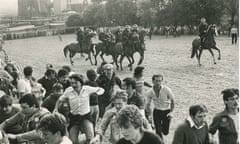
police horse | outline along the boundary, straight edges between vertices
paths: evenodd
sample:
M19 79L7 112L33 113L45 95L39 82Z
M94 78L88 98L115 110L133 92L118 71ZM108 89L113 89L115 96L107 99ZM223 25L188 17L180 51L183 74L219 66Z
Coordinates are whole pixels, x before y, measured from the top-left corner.
M202 53L203 50L209 50L209 51L211 54L213 58L213 63L216 64L216 62L214 54L212 50L213 49L217 50L219 55L218 56L218 60L222 59L221 58L221 54L220 49L216 47L216 44L214 36L218 34L217 31L216 26L214 25L209 25L209 27L208 27L206 35L203 41L203 46L201 46L201 43L200 38L197 38L192 41L192 51L191 58L193 58L196 54L196 57L198 61L198 65L201 66L200 60Z
M71 59L78 53L85 53L89 56L85 59L87 60L89 59L92 66L93 64L91 57L91 53L93 53L92 49L91 51L92 42L91 40L96 34L92 32L93 33L90 33L86 36L84 41L83 42L82 46L81 48L79 43L71 43L65 46L63 52L64 50L64 56L67 58L68 55L70 59L70 62L73 66L74 61Z

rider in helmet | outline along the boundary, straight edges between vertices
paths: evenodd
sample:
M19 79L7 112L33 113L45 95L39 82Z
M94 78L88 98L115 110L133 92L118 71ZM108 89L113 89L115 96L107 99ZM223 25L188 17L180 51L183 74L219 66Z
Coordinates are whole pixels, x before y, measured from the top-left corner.
M122 40L124 45L127 44L130 38L131 33L131 29L130 31L131 27L128 25L126 25L124 30L122 34Z
M130 38L132 43L135 48L138 48L140 45L139 35L138 28L137 24L134 24L132 28L132 30Z
M106 33L106 46L107 56L109 54L110 46L111 43L114 42L115 42L115 40L114 36L109 28L108 30L107 28L105 35Z
M77 32L77 40L79 44L80 48L80 52L82 50L83 42L85 38L84 37L84 33L80 27L79 30Z
M134 32L138 33L138 26L139 25L135 24L132 26L132 32Z
M113 34L115 35L116 43L123 41L122 40L122 31L120 25L117 29L117 31Z
M201 47L203 47L203 43L207 33L208 25L206 22L206 20L203 16L201 19L201 21L198 28L199 28L199 33L201 45Z

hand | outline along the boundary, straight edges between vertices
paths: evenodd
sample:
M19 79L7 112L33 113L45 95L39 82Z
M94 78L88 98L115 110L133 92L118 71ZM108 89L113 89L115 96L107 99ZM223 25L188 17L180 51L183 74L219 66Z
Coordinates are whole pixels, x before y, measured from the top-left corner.
M100 138L98 134L97 136L92 139L91 138L90 144L100 144Z
M8 138L13 140L17 138L18 137L14 134L7 134L7 136Z
M167 115L168 118L171 119L173 118L173 113L171 112L170 111Z
M209 139L209 144L217 144L217 142L213 135L210 134Z
M149 115L148 117L148 121L151 125L153 122L153 117Z

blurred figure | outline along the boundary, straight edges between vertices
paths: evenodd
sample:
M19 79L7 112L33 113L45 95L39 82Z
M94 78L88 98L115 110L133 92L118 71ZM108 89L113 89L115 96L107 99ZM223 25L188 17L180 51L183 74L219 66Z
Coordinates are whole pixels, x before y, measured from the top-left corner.
M53 93L52 93L43 101L42 106L43 107L47 108L50 112L53 112L54 109L57 101L58 101L59 97L63 94L63 88L62 84L58 83L55 83L53 86Z
M71 140L66 136L66 120L64 116L58 113L52 113L54 114L49 114L43 117L40 122L37 128L37 129L41 131L43 139L48 143L45 144L72 144Z
M225 105L225 109L221 112L215 115L211 124L209 128L209 131L211 135L211 141L213 144L217 144L216 143L214 140L214 134L218 131L219 144L239 144L239 119L239 104L238 106L239 100L239 91L238 89L230 88L231 89L226 89L222 91L223 99Z
M126 106L120 110L119 114L117 118L117 122L120 127L123 138L122 138L116 143L119 144L133 144L131 143L138 144L163 144L163 142L160 137L155 134L144 130L143 127L143 119L144 119L138 108L134 105L128 105L130 106Z
M40 106L36 97L32 94L25 94L20 98L19 102L21 106L21 111L16 114L10 118L6 120L2 123L0 125L0 129L6 130L5 129L11 126L17 125L21 125L22 129L22 132L18 134L10 134L12 133L7 134L9 140L15 140L19 143L27 142L29 144L43 144L43 140L41 137L41 136L35 129L41 119L46 114L50 112L45 109L40 107Z
M6 120L7 119L8 119L20 111L20 109L12 105L13 101L14 100L10 97L12 96L6 95L2 95L4 96L0 97L0 115L1 113L0 120L0 124ZM7 127L4 129L6 133L11 133L16 134L21 132L22 130L22 129L21 125L17 124L15 125L14 125Z
M127 94L125 91L121 90L117 91L115 96L113 98L113 103L112 101L113 107L106 111L102 119L100 124L100 128L98 129L96 133L97 133L94 139L92 139L91 144L93 144L100 143L108 127L110 127L110 132L109 143L113 144L117 144L116 143L119 139L123 137L121 133L120 127L119 126L116 120L117 117L120 110L121 109L125 107L127 103Z
M232 40L232 44L237 44L238 34L238 30L237 25L233 24L235 25L232 25L231 30L230 29Z
M105 91L103 95L99 97L99 108L100 112L99 117L102 118L104 113L105 113L105 108L111 103L113 92L114 94L114 90L121 87L121 82L120 78L116 75L113 69L113 65L111 64L106 64L103 66L104 72L104 73L100 75L97 79L97 82L100 88L101 86Z
M19 79L17 82L17 90L19 94L20 99L24 94L31 93L32 89L31 85L32 77L33 70L31 66L26 66L25 68L24 66L23 74L24 72L24 77Z
M207 33L208 25L206 22L206 18L202 17L200 21L199 27L198 27L200 39L201 45L201 47L203 47L203 43L205 39Z

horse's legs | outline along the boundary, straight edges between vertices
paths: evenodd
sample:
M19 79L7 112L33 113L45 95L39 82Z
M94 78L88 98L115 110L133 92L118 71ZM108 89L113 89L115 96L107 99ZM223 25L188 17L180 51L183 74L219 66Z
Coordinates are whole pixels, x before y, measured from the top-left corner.
M139 59L138 65L142 64L142 63L144 59L144 51L140 51L142 52L139 52L140 56L140 61Z
M70 52L69 57L71 65L75 64L74 63L72 59L75 54L71 53Z
M200 48L199 53L197 56L199 66L201 66L200 60L202 52L202 48L201 50Z
M104 53L102 51L100 55L100 56L103 62L104 60L105 62L104 56L103 58Z
M129 66L130 71L132 71L133 59L132 61L130 60L134 58L131 57L133 56L127 56L129 63L128 68Z
M99 51L95 51L97 52L94 54L95 61L95 65L97 65L97 57L99 53Z
M215 46L214 45L213 49L217 50L219 55L218 58L218 60L221 60L221 54L220 49Z
M93 63L91 57L91 52L89 50L88 54L88 58L90 61L91 65L93 65Z
M208 49L211 54L212 55L214 64L216 64L216 62L214 54L212 50L211 49L210 47L209 49Z
M114 55L112 55L113 60L114 61L112 62L116 64L117 70L119 70L119 66L117 60L118 57Z
M120 60L120 69L123 70L123 68L122 63L125 56L123 55L121 55Z

